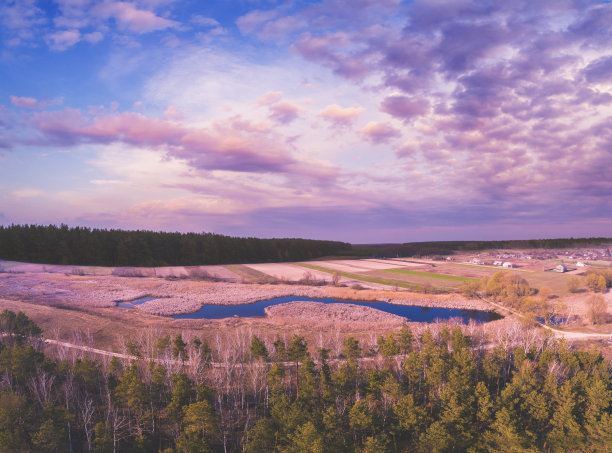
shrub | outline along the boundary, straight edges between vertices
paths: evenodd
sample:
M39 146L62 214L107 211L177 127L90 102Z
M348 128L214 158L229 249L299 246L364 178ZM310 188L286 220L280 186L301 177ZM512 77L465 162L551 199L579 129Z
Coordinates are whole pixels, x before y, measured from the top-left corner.
M188 274L190 278L198 280L217 281L218 279L214 276L209 273L206 269L203 269L198 267L194 267L187 270Z
M586 276L593 275L603 276L606 282L606 286L608 287L612 287L612 269L590 269L586 271Z
M586 276L586 284L589 289L594 292L605 292L607 286L605 276L595 273L593 273Z
M580 291L583 288L584 284L583 280L579 277L575 276L573 276L566 283L568 291L571 293L576 293Z
M497 272L490 278L484 278L481 283L482 291L486 297L491 297L496 300L512 307L517 307L523 298L536 294L536 289L530 287L526 280L514 274L506 272Z
M332 277L331 282L333 286L338 286L338 285L340 281L340 276L338 272L334 272L332 275Z
M588 309L588 313L590 321L594 324L601 324L606 322L607 318L607 304L603 296L598 294L590 297L586 301Z

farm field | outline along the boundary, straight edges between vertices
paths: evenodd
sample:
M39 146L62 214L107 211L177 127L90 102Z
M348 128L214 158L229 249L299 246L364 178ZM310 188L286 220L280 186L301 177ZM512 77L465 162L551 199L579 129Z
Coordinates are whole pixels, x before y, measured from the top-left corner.
M569 295L567 287L567 281L575 275L567 273L560 273L548 271L533 271L535 272L521 273L520 277L524 278L528 281L530 285L539 288L548 287L553 290L554 294L561 296Z
M444 291L452 290L462 285L464 281L459 281L451 279L439 278L439 276L444 274L430 274L433 276L427 276L428 273L423 272L419 274L426 274L422 275L401 272L391 272L388 270L381 270L379 271L368 271L367 276L371 278L392 279L400 284L415 285L421 288L427 287ZM397 271L400 271L404 269L397 269ZM446 277L453 277L451 276L445 276Z
M384 272L403 275L412 276L423 277L456 282L463 282L471 280L475 279L471 277L465 277L442 273L429 272L417 271L406 269L385 269Z
M564 273L560 273L544 270L553 268L557 264L555 260L547 260L530 263L522 268L505 269L500 267L440 261L422 261L424 267L416 269L391 269L382 271L386 274L404 275L407 281L419 282L418 278L445 278L468 281L472 279L479 279L492 276L497 272L511 272L528 281L531 286L539 288L546 287L552 289L554 294L561 297L568 295L567 284L568 279L585 271L583 270ZM460 283L456 285L447 285L458 287ZM380 274L369 274L375 276ZM437 277L432 276L438 273ZM442 284L438 280L438 285ZM429 282L434 286L434 282Z
M331 269L321 266L308 263L299 263L300 266L310 269L326 272L332 274L336 273L340 276L345 277L349 279L353 279L355 282L380 285L380 287L389 289L394 288L401 288L413 290L422 290L423 288L422 284L409 282L396 279L385 278L385 276L373 276L369 274L374 271L368 271L360 273L340 271Z
M300 266L290 263L260 263L256 264L248 264L246 266L257 271L271 276L282 281L298 281L310 277L317 280L331 281L331 277L328 273L312 270L307 270Z
M417 264L413 264L403 263L391 260L365 259L360 260L335 260L323 261L319 260L315 262L310 262L324 267L340 271L351 272L362 272L372 270L376 270L392 268L407 267L411 265L416 266L420 266Z

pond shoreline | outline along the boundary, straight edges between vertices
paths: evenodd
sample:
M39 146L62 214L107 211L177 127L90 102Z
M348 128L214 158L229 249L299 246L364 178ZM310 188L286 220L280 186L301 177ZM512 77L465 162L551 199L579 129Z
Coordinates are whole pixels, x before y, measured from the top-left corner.
M336 298L313 298L301 296L288 296L268 299L251 304L231 305L222 305L208 304L204 305L197 312L174 315L173 319L221 319L235 317L263 317L271 313L278 312L277 307L290 306L304 314L304 306L316 311L308 316L327 313L331 313L328 306L332 306L336 312L344 312L344 318L350 318L349 307L354 308L358 312L367 312L370 316L385 315L399 316L406 322L427 322L444 321L454 318L461 318L465 324L472 320L478 323L487 322L501 319L502 315L490 310L479 310L460 308L435 307L420 305L394 304L384 301L350 300L344 300ZM361 315L359 321L363 320Z

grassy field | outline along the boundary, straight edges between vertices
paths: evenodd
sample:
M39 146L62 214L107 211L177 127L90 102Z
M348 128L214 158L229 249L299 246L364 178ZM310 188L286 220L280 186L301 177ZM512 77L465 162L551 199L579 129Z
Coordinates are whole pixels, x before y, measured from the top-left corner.
M453 275L437 273L429 272L416 271L407 269L400 269L387 269L382 271L384 272L407 275L410 276L424 277L436 279L460 282L475 280L475 278L469 277L465 277Z
M538 288L547 287L551 288L556 295L561 296L569 295L567 288L567 280L574 276L562 273L546 271L536 271L525 274L521 272L520 276L528 281L530 286Z
M420 291L423 290L423 284L414 282L410 282L403 280L383 278L365 274L363 273L353 273L329 269L321 266L317 266L305 263L296 263L303 267L332 274L336 273L341 276L351 279L360 281L380 284L390 286L396 286L402 288ZM438 287L432 287L431 289L436 292L443 292L447 289ZM371 271L375 273L379 271Z
M364 274L369 277L387 279L391 277L405 283L412 284L416 284L430 288L432 287L447 291L455 289L462 285L464 281L457 281L445 279L433 278L426 276L414 275L402 273L388 273L387 270L372 270Z
M459 266L471 268L476 269L491 269L497 271L502 271L508 269L498 266L478 265L474 264L462 263L450 263L447 265L452 266ZM513 271L518 272L531 272L527 270L516 269L512 269Z

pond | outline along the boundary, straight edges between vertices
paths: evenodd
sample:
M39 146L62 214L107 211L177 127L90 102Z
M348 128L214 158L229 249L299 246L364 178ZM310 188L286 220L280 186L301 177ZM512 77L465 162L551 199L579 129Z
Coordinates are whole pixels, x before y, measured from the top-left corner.
M344 300L331 298L312 298L300 296L289 296L265 300L250 304L234 305L205 305L196 312L172 316L176 319L218 319L236 316L243 317L261 317L265 316L264 308L271 306L296 301L306 301L321 302L325 304L340 303L351 304L370 307L385 312L401 316L412 322L433 322L437 320L447 320L453 318L460 318L465 325L471 320L480 323L502 319L501 315L491 311L471 310L431 307L399 305L384 302Z
M117 304L117 307L132 309L137 305L139 305L148 301L158 299L154 297L141 297L143 298L136 299L134 300L121 302Z

